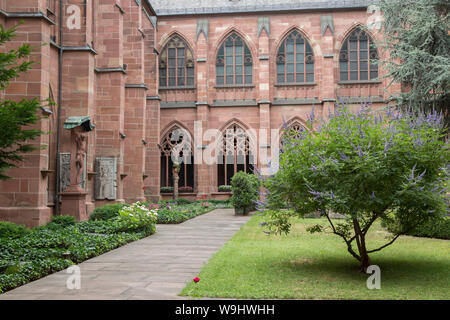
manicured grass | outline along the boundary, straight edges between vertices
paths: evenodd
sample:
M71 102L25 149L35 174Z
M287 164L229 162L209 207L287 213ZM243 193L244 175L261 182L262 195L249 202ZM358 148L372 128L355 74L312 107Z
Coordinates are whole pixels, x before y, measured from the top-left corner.
M261 299L375 299L450 299L450 242L446 240L412 237L408 236L401 237L392 245L371 255L372 262L381 268L381 289L367 290L366 281L369 276L358 271L358 262L348 253L342 240L335 235L322 233L310 234L304 229L308 225L319 223L327 225L325 219L299 219L294 221L292 231L288 236L268 235L262 232L265 228L258 225L265 219L257 214L215 254L199 274L200 283L191 282L182 290L181 295L200 297L250 298ZM376 224L368 235L369 249L384 244L389 233Z

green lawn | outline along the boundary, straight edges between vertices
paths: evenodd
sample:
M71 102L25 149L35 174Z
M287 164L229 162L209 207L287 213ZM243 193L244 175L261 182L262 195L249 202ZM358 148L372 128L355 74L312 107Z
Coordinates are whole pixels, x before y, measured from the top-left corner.
M192 282L187 285L180 294L184 296L271 299L433 299L450 299L450 242L446 240L413 237L407 236L401 237L392 245L371 255L372 263L381 267L381 289L368 290L366 286L367 275L358 271L358 262L347 252L344 244L338 236L322 233L310 234L305 231L306 225L319 223L328 224L325 219L297 219L289 236L267 235L263 233L264 227L258 226L264 219L258 215L251 218L249 222L227 242L221 250L215 254L199 274L200 282L196 283ZM375 225L369 233L367 242L370 248L384 244L387 233L379 225Z

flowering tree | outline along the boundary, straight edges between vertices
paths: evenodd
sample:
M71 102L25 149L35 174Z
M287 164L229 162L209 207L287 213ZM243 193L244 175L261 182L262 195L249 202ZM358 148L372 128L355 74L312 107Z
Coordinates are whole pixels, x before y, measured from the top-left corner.
M391 244L401 235L436 216L447 212L446 192L448 175L447 168L449 156L449 147L442 139L444 130L441 115L436 113L423 114L416 118L410 114L390 111L384 114L372 112L368 106L363 106L357 113L352 113L344 106L336 108L336 113L330 116L330 120L322 125L319 132L311 133L286 132L280 157L280 168L276 175L265 180L265 185L268 191L267 202L270 228L280 232L288 233L290 228L289 217L293 215L301 216L319 211L328 219L331 232L342 238L346 244L349 253L360 262L361 270L365 270L370 265L369 254L380 250ZM366 241L366 235L373 223L380 219L395 225L393 237L380 247L370 249ZM330 218L330 213L337 213L346 217L339 222ZM326 230L320 224L308 229L312 233ZM293 210L278 210L286 205Z

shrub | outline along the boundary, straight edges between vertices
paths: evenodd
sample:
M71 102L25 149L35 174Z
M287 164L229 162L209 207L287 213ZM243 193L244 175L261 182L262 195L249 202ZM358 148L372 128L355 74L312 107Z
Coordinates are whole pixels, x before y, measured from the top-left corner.
M340 237L345 242L348 252L359 261L361 270L365 271L370 262L369 254L379 251L391 244L402 234L408 234L418 226L424 224L434 216L439 216L447 212L446 193L448 189L448 175L447 168L450 155L448 145L444 140L445 132L442 121L442 115L436 113L418 114L388 110L384 112L374 112L367 105L363 105L357 112L351 112L347 107L336 107L328 122L320 124L319 131L312 133L312 124L310 131L294 132L287 130L281 153L279 170L273 178L267 179L266 183L269 193L269 208L278 210L285 200L293 210L282 211L286 215L292 214L302 216L320 211L328 218L332 233ZM393 237L383 245L373 248L366 241L366 235L376 220L383 220L392 226ZM287 219L280 219L277 228L284 228L283 231L289 230L289 223ZM336 223L331 220L330 213L342 214L345 218ZM320 231L317 227L311 231Z
M169 186L167 187L161 187L160 190L161 193L172 193L174 189L172 189L174 188Z
M158 219L157 223L164 224L176 223L180 223L187 220L195 217L199 215L213 210L216 207L212 205L207 206L201 204L205 204L207 202L192 202L194 203L183 205L162 205L158 213Z
M113 203L115 204L107 204L103 206L96 208L92 213L90 217L90 220L108 220L113 218L119 216L119 211L125 206L127 206L127 204L117 203Z
M4 222L0 221L0 238L4 238L11 239L19 238L28 233L30 230L25 227L21 225L19 225L9 222Z
M116 220L127 230L142 230L148 228L152 228L155 224L157 220L158 214L158 209L156 208L150 209L145 206L145 203L140 202L136 202L128 206L124 206L119 212L119 216Z
M259 190L260 184L259 180L255 175L246 173L242 171L238 172L232 177L231 184L233 192L233 196L231 198L232 205L236 208L250 208L254 206L254 202L258 199L259 195Z
M76 219L72 216L64 215L60 215L62 216L55 216L52 218L52 222L56 224L58 224L62 226L66 226L75 225L76 221Z
M232 190L232 186L230 185L222 185L218 187L218 191L221 192L231 192Z
M419 237L424 237L444 239L450 239L450 218L446 217L447 218L438 218L432 219L424 224L417 227L413 230L405 234ZM385 222L381 225L389 231L396 229L390 224Z
M187 199L181 198L180 198L176 200L176 203L179 205L183 205L195 203L195 201ZM173 203L173 200L172 201Z

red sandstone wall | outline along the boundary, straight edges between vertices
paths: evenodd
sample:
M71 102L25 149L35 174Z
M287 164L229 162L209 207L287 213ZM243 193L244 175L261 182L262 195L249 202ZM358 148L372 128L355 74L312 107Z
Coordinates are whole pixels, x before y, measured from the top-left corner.
M378 96L385 99L389 93L383 92L386 82L366 84L338 84L338 55L343 39L357 23L366 24L367 15L364 10L325 12L279 13L176 17L158 17L158 30L154 27L143 10L152 13L142 3L140 8L134 0L64 0L63 21L68 19L67 8L71 5L80 6L80 29L68 29L64 23L63 46L73 48L64 52L61 116L62 124L68 116L89 115L97 126L89 135L87 166L87 211L110 201L96 201L94 196L95 158L101 156L113 156L118 159L117 182L117 201L156 200L160 199L160 152L158 146L162 135L175 123L186 128L193 134L194 121L201 121L204 131L210 128L221 129L232 120L239 121L246 129L280 129L283 119L305 121L313 105L273 105L274 100L282 98L297 99L304 98L331 99L341 96ZM53 214L55 189L57 107L53 106L53 115L38 122L37 127L52 134L42 136L32 143L49 148L26 155L26 160L19 168L7 171L14 179L0 182L0 220L8 220L33 226L47 222ZM27 74L15 80L2 96L9 99L32 98L47 99L51 88L54 100L58 100L58 49L53 45L41 46L42 42L50 43L50 36L58 44L58 1L50 1L51 12L47 11L47 0L18 1L8 0L1 3L3 10L13 12L45 12L55 25L41 18L23 19L26 23L19 27L18 37L3 50L27 43L34 44L33 59L38 62ZM312 45L315 57L315 85L276 86L275 59L279 44L293 27L301 31ZM236 31L244 38L252 53L253 63L253 85L244 87L215 88L215 53L223 39L232 31ZM196 77L194 89L158 90L158 55L169 37L175 33L181 35L193 51ZM200 164L195 166L195 190L198 197L211 197L217 190L217 171L215 166ZM213 106L216 100L254 100L254 106L241 107ZM320 15L333 15L334 35L328 30L321 35ZM270 36L264 30L258 38L257 27L259 16L270 17ZM193 102L196 107L160 109L160 102ZM61 152L70 152L70 131L61 129ZM333 110L334 102L322 102L314 107L316 116L326 115L329 108ZM208 37L196 34L198 19L209 19ZM7 27L15 24L20 19L6 19L0 15L0 22ZM89 45L95 50L72 50ZM208 141L196 141L195 147ZM334 57L323 57L330 54Z
M86 203L88 213L106 201L95 201L95 158L101 156L113 156L118 159L117 182L118 180L117 201L144 200L144 177L150 173L159 177L159 163L147 156L150 144L145 145L142 141L159 139L159 124L151 125L159 122L159 102L151 103L145 98L150 94L157 95L155 89L146 91L156 83L156 54L152 51L156 31L143 10L151 14L151 10L133 0L63 0L63 44L64 48L61 117L61 126L69 116L88 115L98 127L88 135ZM40 225L48 221L53 213L55 192L57 106L51 106L53 113L48 119L41 120L36 126L42 130L51 132L32 142L48 148L26 155L19 169L12 169L7 172L13 179L0 182L0 220L8 220L32 226ZM6 28L22 20L26 21L18 30L18 36L2 50L6 50L27 42L33 45L33 59L37 62L30 71L12 83L1 98L16 99L37 97L42 100L48 99L51 90L54 101L58 101L58 46L49 45L51 38L54 44L59 44L58 31L58 0L38 0L16 1L2 1L2 9L8 12L43 12L54 24L42 18L24 18L16 19L0 17L0 21ZM72 4L80 8L80 28L69 29L66 23L70 15L67 10ZM71 152L70 131L61 129L61 152ZM123 72L96 72L96 68L124 68L128 69ZM132 85L142 85L138 89ZM127 137L121 138L119 132ZM150 159L150 165L144 165Z
M5 173L14 179L0 181L0 220L8 220L23 224L35 226L47 222L50 218L52 210L48 206L49 199L47 190L49 177L41 171L49 169L49 159L48 150L40 149L24 155L24 162L20 164L20 168L12 168ZM48 44L43 47L42 42L49 42L51 30L51 24L42 19L29 19L26 23L19 26L14 39L6 44L1 50L6 50L14 49L25 43L31 44L32 48L31 60L35 62L31 70L12 81L2 98L15 100L37 98L43 101L49 97L49 91L51 56L51 49ZM25 2L17 1L9 1L3 4L2 9L6 11L19 12L28 12L36 10L46 11L41 0L30 0ZM37 146L48 146L50 141L50 135L44 134L30 143ZM50 119L42 119L32 127L48 132ZM22 19L12 18L2 18L3 27L9 28L17 24Z
M196 78L195 89L159 89L159 95L162 102L172 102L193 101L201 104L194 108L173 108L161 109L161 132L166 132L173 124L173 119L192 132L195 120L202 120L204 130L209 128L222 129L224 125L234 119L239 120L249 128L256 129L280 129L284 119L288 121L294 119L305 122L313 108L312 104L282 105L271 105L278 99L294 99L311 98L319 101L333 99L340 97L377 97L384 100L389 95L384 90L387 84L387 80L382 80L378 83L339 84L339 51L343 41L349 32L356 26L366 24L368 16L364 10L350 10L352 11L280 13L243 14L216 16L187 16L159 17L157 47L160 51L172 35L179 34L191 48L194 57ZM315 83L311 85L277 85L275 60L279 45L288 33L295 29L299 30L309 42L313 48L315 60L314 67ZM245 40L251 51L253 60L253 86L216 87L215 61L218 48L224 39L233 31L238 33ZM216 170L214 166L196 165L196 187L198 194L210 194L217 191ZM255 107L213 107L217 100L236 100L255 100ZM314 114L326 118L329 110L333 112L334 102L322 102L314 106ZM333 15L334 35L328 28L322 36L321 29L321 15ZM264 29L258 38L258 17L270 17L270 36ZM208 38L201 32L197 39L197 19L209 19ZM379 34L372 34L372 38L379 39ZM258 59L267 55L269 59ZM207 142L196 142L197 145ZM277 143L269 140L269 144Z

